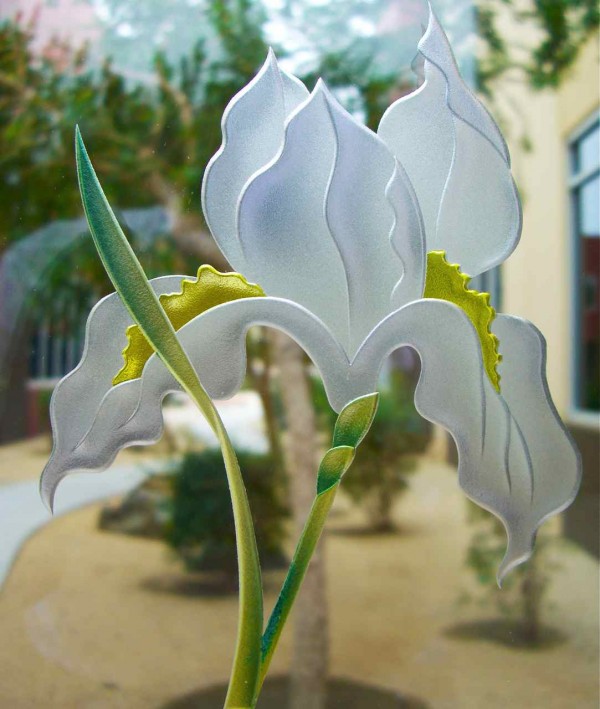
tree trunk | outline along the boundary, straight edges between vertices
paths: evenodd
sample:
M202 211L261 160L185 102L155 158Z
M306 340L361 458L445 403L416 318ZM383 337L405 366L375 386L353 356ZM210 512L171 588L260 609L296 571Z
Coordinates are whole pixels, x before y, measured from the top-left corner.
M208 264L219 270L224 271L230 270L230 266L207 229L200 214L195 212L187 211L182 207L180 191L166 180L159 172L152 172L147 181L147 187L157 200L166 210L169 215L171 223L171 233L174 240L183 253L193 254L199 261L191 271L190 275L194 275L199 265Z
M393 525L391 512L397 491L383 483L372 492L372 498L370 506L368 506L369 520L372 531L379 533L386 533L393 530Z
M528 644L535 645L539 643L540 637L540 608L543 591L543 582L534 556L529 560L525 570L525 575L521 585L521 592L523 605L522 626L523 637Z
M250 348L247 348L248 356L248 375L252 386L259 396L262 404L269 447L276 470L283 473L285 469L285 464L281 442L281 432L272 390L272 375L271 348L267 330L261 327L256 329L260 333L259 338L255 344L259 361L256 362L257 357L250 357Z
M274 357L281 379L281 393L284 406L287 428L285 451L290 484L291 498L296 534L300 534L315 494L316 476L319 449L314 409L302 351L296 343L278 331L273 337ZM324 547L322 539L312 560L296 602L294 612L295 616L291 680L291 709L324 709L328 666L328 633Z

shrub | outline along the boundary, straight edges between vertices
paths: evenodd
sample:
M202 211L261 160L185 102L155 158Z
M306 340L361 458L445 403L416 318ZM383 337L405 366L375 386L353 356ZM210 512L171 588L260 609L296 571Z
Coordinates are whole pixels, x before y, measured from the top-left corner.
M166 540L184 561L188 570L219 571L234 576L237 571L234 522L225 469L221 454L218 450L207 450L200 453L190 453L185 456L178 471L173 475L172 484L173 494L170 517L166 529ZM285 536L284 521L288 511L282 501L284 496L283 483L272 462L271 456L242 452L238 456L253 515L259 553L263 569L277 567L285 562L282 546Z

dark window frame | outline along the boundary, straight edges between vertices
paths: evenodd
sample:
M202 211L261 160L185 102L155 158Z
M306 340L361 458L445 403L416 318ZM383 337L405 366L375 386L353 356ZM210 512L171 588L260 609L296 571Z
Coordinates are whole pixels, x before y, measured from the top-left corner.
M600 129L600 113L596 110L593 115L581 124L569 138L567 147L570 232L570 245L572 256L572 322L571 335L572 339L571 356L571 406L572 418L589 420L591 424L597 425L599 410L586 405L582 398L582 378L584 374L581 361L582 355L582 313L583 309L582 286L582 269L583 265L582 250L583 235L581 229L580 194L582 189L600 176L600 151L594 164L586 169L580 169L578 158L578 150L584 140Z

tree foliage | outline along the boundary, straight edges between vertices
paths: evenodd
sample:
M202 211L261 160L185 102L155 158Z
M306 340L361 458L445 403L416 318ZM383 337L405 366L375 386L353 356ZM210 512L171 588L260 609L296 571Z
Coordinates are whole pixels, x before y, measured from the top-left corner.
M62 45L59 64L55 53L34 54L32 47L36 24L22 25L7 21L0 25L0 163L4 184L0 199L0 233L4 247L48 221L80 215L81 209L77 192L73 152L73 128L79 124L107 192L119 195L119 209L177 202L179 208L200 214L199 191L203 168L221 143L220 118L229 98L243 87L261 65L267 51L251 0L234 3L211 2L208 18L214 36L210 53L203 38L197 41L188 55L182 57L175 67L161 50L154 53L152 82L132 82L116 70L109 58L99 67L94 67L85 48L76 51Z
M597 30L600 22L600 7L596 0L528 0L524 2L517 0L486 0L477 7L477 32L484 42L485 50L478 64L477 87L483 91L490 94L493 81L507 71L516 70L524 76L531 86L537 89L558 86L578 55L580 48L593 31ZM507 11L514 22L527 27L532 41L525 47L519 46L501 32L499 18Z
M223 266L222 259L206 231L201 215L199 193L203 170L221 142L220 118L230 98L246 84L264 60L268 48L263 35L268 14L258 0L213 1L174 0L170 4L104 0L104 40L117 55L116 65L109 57L98 66L98 52L56 43L48 52L33 51L36 25L5 21L0 26L0 252L44 223L81 216L73 156L73 127L79 123L107 192L117 196L118 209L162 205L171 214L175 247L160 250L164 268L154 258L153 275L165 272L186 254L199 251L203 260ZM556 86L573 62L588 33L598 26L598 6L594 0L485 0L477 6L477 31L486 48L478 63L479 88L490 93L493 81L505 72L519 69L535 87ZM362 112L367 124L374 129L390 100L413 87L416 76L411 71L383 70L379 57L399 51L397 34L369 35L353 29L343 34L339 28L369 18L383 22L385 2L334 3L326 10L289 0L281 15L304 18L317 57L304 77L310 87L320 74L337 90L350 109ZM109 289L101 269L95 267L90 244L78 243L72 255L61 260L49 274L47 287L66 282L76 269L78 282L89 279L99 293ZM503 12L532 27L534 40L525 57L498 28ZM464 1L453 7L454 23L468 28L473 5ZM122 72L128 57L147 58L151 52L152 62L145 72ZM434 5L443 12L447 0L440 0ZM407 37L414 44L418 37L406 29Z

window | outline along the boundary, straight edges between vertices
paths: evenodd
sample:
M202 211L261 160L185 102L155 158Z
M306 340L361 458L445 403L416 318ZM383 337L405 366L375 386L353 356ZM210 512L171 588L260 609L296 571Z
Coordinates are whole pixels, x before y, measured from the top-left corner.
M600 172L600 122L597 116L581 129L570 145L570 190L575 260L575 293L574 334L575 338L574 361L574 391L573 402L577 410L589 412L600 412Z

